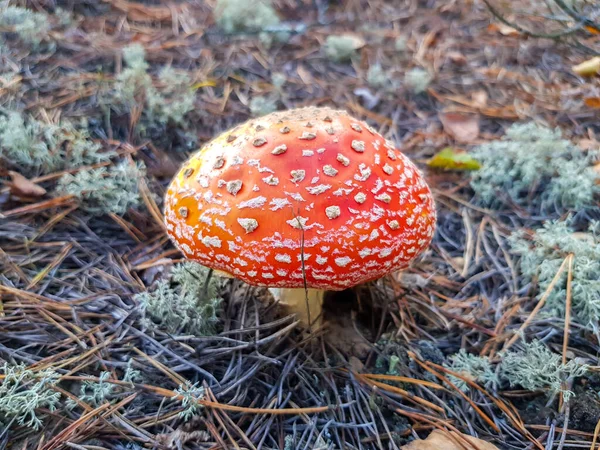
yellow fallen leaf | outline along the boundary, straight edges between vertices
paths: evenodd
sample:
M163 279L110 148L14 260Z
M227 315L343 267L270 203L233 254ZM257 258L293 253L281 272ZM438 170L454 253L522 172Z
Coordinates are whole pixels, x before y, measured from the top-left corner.
M447 170L460 170L464 171L469 170L477 170L481 168L481 166L479 162L464 150L447 147L442 150L432 157L427 163L428 166L432 168Z
M213 80L209 79L204 81L198 82L192 85L192 90L196 90L205 87L213 87L217 86L217 84L215 80Z
M572 70L577 74L581 76L590 76L597 75L600 71L600 57L594 57L590 59L572 67Z
M436 428L425 440L415 440L402 447L401 450L462 450L466 449L473 450L498 450L498 448L490 443L471 436L454 432L438 430ZM467 444L467 440L471 445Z

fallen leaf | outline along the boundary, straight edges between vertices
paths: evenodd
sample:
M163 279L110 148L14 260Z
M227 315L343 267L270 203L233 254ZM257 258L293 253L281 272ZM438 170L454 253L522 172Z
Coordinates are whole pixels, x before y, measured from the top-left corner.
M498 448L492 444L478 438L460 433L440 430L435 429L425 440L415 440L402 447L401 450L462 450L466 449L489 450L498 450ZM466 441L473 445L468 445Z
M581 76L590 76L597 75L600 71L600 57L594 57L590 59L572 67L572 70L577 74Z
M482 108L487 106L488 97L488 93L484 90L479 90L474 92L471 96L473 103L475 107Z
M13 171L9 171L8 173L12 179L10 185L10 189L12 194L19 197L27 197L31 198L40 197L46 194L46 190L42 187L34 183L22 175L18 173Z
M503 23L493 23L488 26L488 31L493 32L498 32L503 35L506 36L518 36L520 33L514 28L507 25Z
M467 62L465 55L459 52L455 51L450 51L447 55L450 60L454 63L458 65L465 65Z
M465 150L448 147L443 149L431 158L427 163L428 166L432 168L447 170L460 170L464 171L469 170L477 170L481 168L480 163L468 153Z
M582 139L577 142L578 147L585 151L593 150L597 150L600 149L600 142L594 139Z
M600 109L600 98L598 97L590 97L584 99L584 103L588 106L595 109Z
M445 132L454 138L457 142L468 143L472 142L479 136L479 119L477 115L473 114L465 114L454 112L447 112L439 115L441 121Z

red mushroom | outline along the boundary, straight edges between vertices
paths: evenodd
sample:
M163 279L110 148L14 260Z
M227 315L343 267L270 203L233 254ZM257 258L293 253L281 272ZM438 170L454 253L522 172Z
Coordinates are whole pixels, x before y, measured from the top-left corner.
M187 258L240 279L250 285L275 287L281 302L301 309L306 303L305 287L309 288L310 316L314 320L320 313L324 290L341 290L382 277L391 272L404 268L430 244L435 228L436 214L432 195L422 175L411 161L371 127L344 112L325 108L306 107L267 115L247 122L217 137L192 156L183 166L170 185L165 199L165 217L168 234ZM301 319L306 322L309 313L303 310Z

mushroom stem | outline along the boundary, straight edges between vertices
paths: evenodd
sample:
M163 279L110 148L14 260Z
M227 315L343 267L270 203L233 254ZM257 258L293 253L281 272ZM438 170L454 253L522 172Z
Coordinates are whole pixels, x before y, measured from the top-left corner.
M322 308L325 290L321 289L287 288L268 288L273 296L286 311L288 313L294 313L300 321L301 325L313 329L317 328L320 324L322 320Z

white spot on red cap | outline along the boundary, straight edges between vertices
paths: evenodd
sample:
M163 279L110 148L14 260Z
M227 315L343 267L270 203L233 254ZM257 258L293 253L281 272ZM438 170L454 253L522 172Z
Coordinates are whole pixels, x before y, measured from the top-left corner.
M339 206L330 206L325 209L327 217L330 219L334 219L340 216L341 212Z
M258 226L258 222L256 219L252 218L238 218L237 221L247 233L250 233L254 231Z
M265 203L266 202L266 198L262 196L258 196L260 197L253 198L239 203L238 208L242 209L245 208L258 208L262 207Z

